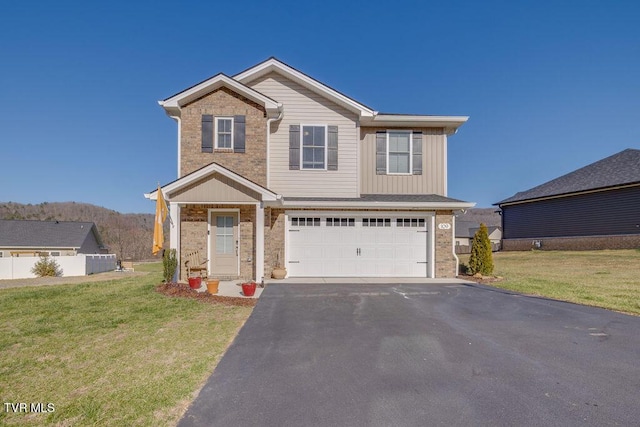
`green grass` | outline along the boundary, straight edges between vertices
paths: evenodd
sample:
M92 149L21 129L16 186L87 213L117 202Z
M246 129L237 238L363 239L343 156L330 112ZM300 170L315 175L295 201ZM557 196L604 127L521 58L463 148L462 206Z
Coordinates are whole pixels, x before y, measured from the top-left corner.
M0 290L0 396L2 402L53 403L56 411L48 413L13 413L0 406L0 425L133 425L152 426L173 425L184 411L215 366L241 326L250 314L252 308L218 306L185 299L169 298L155 292L154 288L161 280L162 264L136 265L136 271L149 271L148 275L103 282Z
M497 287L517 291L522 293L536 295L633 314L640 315L640 250L605 250L603 251L546 251L504 252L494 253L495 275L503 277L503 280L490 284ZM460 258L462 262L468 262L468 256Z

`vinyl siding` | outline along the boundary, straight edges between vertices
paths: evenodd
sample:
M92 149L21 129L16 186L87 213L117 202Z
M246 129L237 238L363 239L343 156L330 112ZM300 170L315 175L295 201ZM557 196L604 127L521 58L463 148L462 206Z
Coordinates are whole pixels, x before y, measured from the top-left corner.
M446 196L446 136L442 129L426 128L413 130L423 132L422 140L422 175L376 175L376 130L387 130L387 128L361 128L360 134L361 142L361 169L362 173L361 184L361 194L434 194Z
M248 84L252 88L282 103L284 107L284 115L281 121L272 124L270 139L270 181L268 186L273 191L291 197L357 197L357 146L358 140L357 136L356 115L321 96L276 73L270 73ZM321 125L338 125L338 171L301 170L289 170L289 126L298 124Z
M634 234L640 234L640 186L624 188L513 205L502 206L503 234L503 239L592 236Z
M212 203L229 202L256 202L259 198L258 194L251 190L247 189L240 184L224 176L216 175L214 177L201 180L190 185L186 188L171 194L170 195L172 202L184 202L199 203L208 202Z

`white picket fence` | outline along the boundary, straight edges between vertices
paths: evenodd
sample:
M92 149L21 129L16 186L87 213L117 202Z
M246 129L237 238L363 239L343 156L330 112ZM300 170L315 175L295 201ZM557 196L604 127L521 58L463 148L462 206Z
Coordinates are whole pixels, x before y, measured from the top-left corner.
M116 270L116 254L79 254L74 256L60 256L52 257L58 264L62 272L62 276L81 276L103 272ZM4 257L0 259L0 279L8 279L31 278L37 277L31 271L34 265L40 258L38 257Z

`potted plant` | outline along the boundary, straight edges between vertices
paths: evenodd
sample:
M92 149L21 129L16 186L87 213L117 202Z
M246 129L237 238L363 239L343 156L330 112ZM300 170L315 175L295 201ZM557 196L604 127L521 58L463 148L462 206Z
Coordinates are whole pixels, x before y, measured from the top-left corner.
M272 278L277 279L283 279L286 277L287 271L281 264L280 258L281 252L279 251L277 255L276 264L275 268L272 271L272 275L271 273Z
M189 276L188 281L190 288L194 289L198 289L201 287L202 279L201 277L190 277Z
M213 295L218 293L219 280L217 279L207 279L207 289L209 293Z
M256 282L252 281L250 282L242 283L242 289L244 296L252 296L255 294L256 286L257 286Z

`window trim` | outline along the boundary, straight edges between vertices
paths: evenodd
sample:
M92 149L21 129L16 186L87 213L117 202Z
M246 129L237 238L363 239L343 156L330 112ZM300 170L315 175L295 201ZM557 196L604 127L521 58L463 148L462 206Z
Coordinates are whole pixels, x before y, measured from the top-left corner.
M413 130L397 129L388 129L386 132L386 174L389 175L402 176L406 176L413 175ZM404 133L409 134L409 163L408 172L390 172L389 165L390 154L389 143L390 137L390 133Z
M235 125L233 116L214 116L214 149L225 150L234 150L234 125ZM219 147L219 135L218 128L219 120L230 120L231 122L230 137L231 135L231 143L230 147Z
M328 124L309 124L311 123L304 124L300 123L300 170L311 171L327 171L328 165ZM324 161L323 168L305 168L304 165L304 126L309 127L322 127L324 130Z

